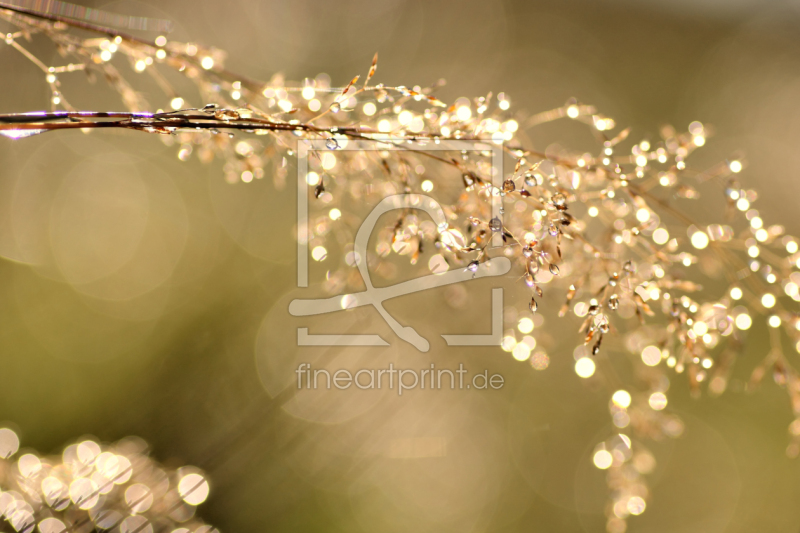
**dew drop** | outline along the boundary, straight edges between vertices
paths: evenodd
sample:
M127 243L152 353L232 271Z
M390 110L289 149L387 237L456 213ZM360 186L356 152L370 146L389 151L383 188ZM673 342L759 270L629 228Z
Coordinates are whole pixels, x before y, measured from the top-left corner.
M533 312L535 313L538 309L538 304L534 298L531 298L531 300L529 304L529 309Z
M489 228L494 232L498 232L502 230L503 229L503 225L500 219L496 217L495 217L493 218L492 218L489 224Z
M559 275L560 271L560 270L558 266L554 264L550 264L549 266L549 270L551 274L555 276Z
M620 304L619 297L615 294L611 296L610 297L608 301L608 307L612 310L616 310L618 309Z
M524 176L524 181L527 186L532 187L537 186L536 181L534 177L531 173L526 173Z

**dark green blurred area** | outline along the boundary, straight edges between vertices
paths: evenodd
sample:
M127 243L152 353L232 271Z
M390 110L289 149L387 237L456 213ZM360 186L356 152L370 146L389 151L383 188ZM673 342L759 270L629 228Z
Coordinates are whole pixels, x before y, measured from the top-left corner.
M46 453L86 433L110 442L133 433L148 440L160 460L192 463L210 472L213 492L199 514L224 531L604 531L605 475L590 464L591 448L610 433L607 382L588 386L573 373L574 324L546 323L558 347L546 372L536 372L499 351L474 349L421 356L402 346L374 358L421 369L433 358L504 374L507 386L500 392L417 391L405 397L356 398L353 404L334 405L346 417L318 424L280 409L266 394L256 371L255 343L260 324L276 302L284 307L295 284L294 192L274 190L271 179L231 186L224 182L220 164L182 163L157 137L127 132L66 132L17 141L0 140L0 257L38 259L36 267L12 260L0 260L0 419L18 432L24 445ZM741 181L760 190L758 206L769 223L783 223L791 234L800 234L796 200L800 195L800 106L800 3L747 1L405 2L178 1L85 3L119 13L166 18L177 22L172 39L214 45L228 52L227 68L265 81L281 70L292 81L326 71L337 85L367 70L375 50L381 53L376 81L392 85L427 85L445 77L441 100L505 91L516 109L536 112L562 105L570 96L595 105L638 138L656 138L659 126L669 122L682 129L696 119L717 129L697 159L711 163L741 149L748 162ZM668 409L683 415L687 428L683 438L653 447L659 466L650 483L654 494L644 515L629 519L630 532L796 532L800 523L800 463L785 458L791 415L786 394L769 381L753 395L733 390L718 398L692 399L680 376L672 378ZM45 109L50 95L40 73L15 51L0 44L0 113ZM391 307L399 320L451 331L482 318L488 295L476 292L463 316L446 308L441 295L416 296ZM63 88L76 107L101 110L121 108L114 95L77 77ZM432 437L446 440L446 456L399 460L385 455L393 440ZM768 349L765 328L753 328L737 372L744 379ZM573 144L574 129L553 125L528 133L534 148ZM98 229L77 210L91 194L112 224ZM602 363L626 372L624 359L609 352ZM154 89L147 95L153 105L166 108L169 100ZM277 329L293 332L289 319Z

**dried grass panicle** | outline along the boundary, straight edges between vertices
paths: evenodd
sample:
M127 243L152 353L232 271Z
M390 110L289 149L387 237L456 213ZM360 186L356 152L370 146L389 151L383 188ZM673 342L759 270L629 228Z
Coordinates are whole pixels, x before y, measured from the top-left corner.
M292 165L298 139L325 140L328 150L311 157L308 185L314 191L313 216L307 235L314 260L330 262L342 239L352 238L357 221L347 215L356 201L365 205L393 192L418 192L433 196L444 206L450 225L442 229L410 209L380 235L374 255L366 258L377 273L392 277L394 255L435 268L470 268L500 253L514 260L524 305L512 313L515 323L503 339L503 349L540 371L548 366L548 339L536 337L545 313L542 296L553 294L564 303L553 314L579 316L575 372L584 379L604 371L609 357L628 357L637 381L623 384L609 403L613 422L622 434L598 445L594 458L598 468L610 468L609 531L622 530L626 516L643 512L648 492L641 476L652 470L654 460L640 441L681 434L682 422L666 412L668 380L682 374L694 390L719 395L727 389L735 359L751 326L771 329L772 348L752 375L751 387L768 373L789 393L796 418L791 427L790 457L800 453L800 378L784 352L800 348L800 255L798 241L755 209L757 193L738 179L747 163L733 158L709 168L693 168L690 156L708 140L710 128L694 121L685 132L664 126L658 140L630 141L629 133L591 106L570 100L563 107L530 116L512 109L509 97L503 93L445 103L435 96L441 82L425 87L371 85L379 63L376 55L361 84L358 76L339 88L324 74L293 84L279 75L264 83L225 70L225 53L193 43L172 42L160 36L153 43L103 28L81 27L100 36L78 37L69 21L0 9L0 18L14 27L5 42L30 59L52 91L51 112L0 116L0 133L14 139L61 128L122 128L161 134L180 159L223 160L225 180L241 186L269 175L281 189ZM60 77L81 75L103 78L118 92L127 111L108 114L74 110L60 90ZM526 147L526 130L554 120L574 121L587 127L599 141L594 151L576 153L565 149L541 152ZM489 151L472 151L446 156L425 149L432 143L448 140L479 140L502 147L513 169L493 185ZM693 220L682 206L698 201L701 191L727 210L725 221ZM333 292L360 282L344 249L341 264L331 266L325 285ZM25 48L27 42L40 36L52 41L67 64L46 66ZM146 102L135 88L135 76L151 76L164 92L159 102ZM358 139L401 150L338 151ZM194 83L194 94L178 93L168 79L179 74ZM491 215L490 199L501 196L505 212L502 222ZM494 234L502 235L503 247L488 247Z

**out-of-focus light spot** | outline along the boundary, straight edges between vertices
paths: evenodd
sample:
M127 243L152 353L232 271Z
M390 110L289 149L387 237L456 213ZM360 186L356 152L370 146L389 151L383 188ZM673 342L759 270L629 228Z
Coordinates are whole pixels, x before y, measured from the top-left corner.
M669 232L664 228L659 228L654 231L653 235L653 239L656 244L662 245L668 242L669 238Z
M636 516L641 515L645 511L646 505L645 500L638 496L632 496L628 501L627 505L627 509L629 513Z
M20 443L19 438L13 430L6 428L0 428L0 457L4 458L8 458L15 454L18 451Z
M317 99L313 99L309 101L308 106L309 110L313 111L314 112L319 111L321 108L321 102Z
M537 370L544 370L548 367L550 362L549 357L546 353L542 352L536 352L532 354L530 359L530 363L533 368Z
M338 220L341 218L342 214L340 210L336 208L334 208L330 210L329 214L329 218L332 220Z
M800 288L795 282L789 282L784 286L784 290L787 295L794 298L796 296L800 293Z
M735 173L739 173L742 169L742 164L739 160L734 160L729 163L729 167L731 171Z
M708 332L708 325L703 321L697 321L692 325L692 329L697 336L701 337Z
M446 260L443 255L439 254L435 254L430 257L428 263L428 267L430 271L434 274L444 274L449 270L449 266Z
M611 466L613 462L613 458L610 452L606 450L598 450L593 457L593 462L596 467L603 470L607 469Z
M579 109L578 107L574 105L570 105L567 109L567 116L570 118L574 119L578 117L579 115Z
M576 362L575 367L575 371L578 376L582 378L589 378L594 374L595 370L595 363L591 359L587 357L583 357Z
M127 488L125 491L125 501L133 512L137 514L143 513L149 510L154 500L153 494L147 486L141 483L135 483Z
M523 342L519 342L521 343L517 343L512 352L512 356L519 361L523 361L527 360L530 356L531 352L531 348Z
M766 308L773 308L776 303L776 299L774 295L770 293L766 293L762 296L761 300L761 304Z
M205 56L201 61L201 65L203 69L208 70L209 70L213 68L215 63L213 58L209 56Z
M743 292L741 288L737 287L733 287L730 291L731 298L735 300L740 300L743 296Z
M734 321L737 328L741 330L748 330L752 324L752 320L750 316L746 313L742 313L737 316Z
M770 327L776 328L780 327L781 323L781 321L780 317L776 315L771 315L768 320L768 323Z
M649 210L645 208L640 208L642 209L637 210L636 215L637 220L640 222L645 222L649 220L651 216L651 214Z
M42 463L38 457L32 454L25 454L20 457L17 463L19 472L22 476L27 478L33 476L41 471L42 467Z
M183 144L178 152L178 156L179 160L183 161L187 161L190 157L193 151L192 146L188 144Z
M315 88L311 86L307 86L303 88L301 92L301 96L306 100L310 100L314 98L316 93Z
M325 247L321 246L316 246L318 247L313 248L312 253L311 252L312 258L316 261L324 261L327 256L327 251Z
M517 327L520 332L524 334L527 334L533 331L534 327L534 322L529 318L525 317L520 319Z
M425 192L429 192L433 191L434 187L433 182L429 180L424 180L421 185L422 190Z
M592 206L588 209L588 213L590 217L597 217L599 213L598 207Z
M177 110L181 108L184 104L184 100L180 97L176 97L171 100L170 105L171 106L173 110Z
M516 345L516 340L513 336L507 335L501 341L501 346L503 350L507 352L511 352Z
M646 365L651 366L655 366L659 364L661 360L662 356L661 350L657 346L650 345L643 349L641 356L642 360Z
M667 398L665 394L661 392L655 392L650 395L648 402L650 406L653 410L662 410L666 407L667 403Z
M99 497L98 487L95 482L87 478L80 477L73 480L69 487L69 494L70 498L77 507L83 510L87 510L92 508L98 503Z
M48 517L40 521L38 527L40 533L60 533L68 531L69 529L60 519L52 517ZM34 528L26 529L26 531L32 532ZM55 479L53 478L47 478L50 479Z
M377 109L376 105L372 102L368 102L363 105L363 113L368 116L372 116L376 113Z
M336 166L337 162L336 157L333 153L326 152L322 154L321 161L322 167L326 170L331 170Z
M456 113L458 120L462 121L468 121L472 116L472 112L469 106L464 105L457 108Z
M631 395L627 391L623 390L617 390L612 396L612 402L616 405L622 408L628 408L631 403Z
M182 500L191 505L196 506L202 504L207 498L209 494L209 484L201 474L192 473L182 477L178 484L178 492Z
M358 303L358 299L356 295L351 294L347 294L342 296L340 300L340 304L341 308L345 310L355 308Z
M398 116L398 122L402 125L407 125L412 121L413 117L413 113L407 110L403 110Z
M709 243L709 239L706 233L701 231L697 231L692 234L691 239L691 244L697 249L705 249Z

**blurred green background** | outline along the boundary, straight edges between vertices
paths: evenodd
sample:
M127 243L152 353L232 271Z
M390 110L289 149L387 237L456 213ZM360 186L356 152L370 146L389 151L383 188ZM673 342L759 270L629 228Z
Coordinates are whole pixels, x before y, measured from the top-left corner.
M129 132L66 132L17 141L0 140L0 280L0 421L19 432L24 444L46 453L85 433L110 441L135 433L150 442L158 459L194 463L210 473L213 493L199 514L224 531L603 531L604 474L590 465L593 446L610 434L607 382L580 382L573 372L574 324L546 323L553 345L550 368L538 373L499 350L434 351L424 356L396 342L392 349L332 354L343 366L393 361L409 368L424 367L432 360L503 373L507 386L500 392L417 391L407 396L329 393L286 404L268 397L257 370L257 353L279 359L293 357L295 323L284 312L295 287L294 192L274 190L271 179L231 186L224 182L220 164L182 163L157 137ZM800 3L747 0L587 0L487 2L175 0L80 3L121 13L166 18L177 23L172 39L198 42L228 51L227 68L265 81L280 71L293 81L325 72L339 85L366 71L375 51L381 53L377 81L392 85L427 85L445 77L441 100L505 91L516 108L536 112L562 105L570 96L592 104L640 137L654 138L664 122L683 129L694 119L715 126L716 135L702 151L710 162L740 149L749 162L741 181L762 193L757 207L796 236L800 231L796 205L800 194ZM791 416L786 395L770 382L751 395L733 388L720 398L691 399L681 379L673 379L668 409L685 418L685 436L654 448L659 467L651 479L653 497L644 515L629 519L630 532L796 532L800 526L800 464L784 456ZM449 311L441 292L409 297L391 307L401 323L428 324L428 338L484 320L488 290L470 292L467 311ZM39 71L11 48L0 45L0 113L45 109L50 95ZM63 88L75 106L99 110L121 108L114 95L75 76ZM740 362L739 374L744 377L768 349L764 330L754 328ZM387 331L367 310L333 319L330 328ZM569 141L564 129L544 128L528 133L536 149ZM410 458L393 452L401 442L434 442L434 452ZM153 89L147 96L155 106L167 107L168 99ZM255 343L263 320L270 339L264 348ZM34 52L53 54L47 46L32 45Z

